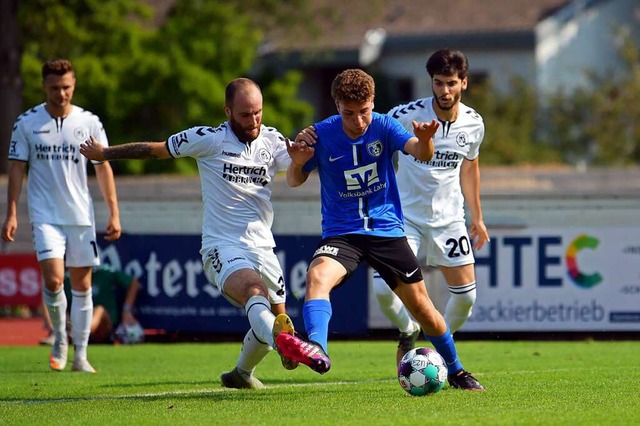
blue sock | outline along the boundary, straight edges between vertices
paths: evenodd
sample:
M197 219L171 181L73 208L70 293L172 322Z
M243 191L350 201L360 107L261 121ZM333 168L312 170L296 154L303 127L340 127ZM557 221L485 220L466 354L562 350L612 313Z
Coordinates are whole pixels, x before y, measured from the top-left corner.
M307 334L309 340L318 343L327 354L329 321L332 315L332 309L331 304L328 300L322 299L315 299L304 302L303 309L303 317Z
M442 336L437 337L425 335L425 336L433 345L437 351L444 359L447 365L449 375L454 375L464 368L458 359L457 352L453 338L448 327Z

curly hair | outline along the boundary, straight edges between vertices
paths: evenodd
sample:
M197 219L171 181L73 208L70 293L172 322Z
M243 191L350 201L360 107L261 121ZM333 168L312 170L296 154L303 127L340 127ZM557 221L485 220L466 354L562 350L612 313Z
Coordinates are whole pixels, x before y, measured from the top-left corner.
M335 101L350 102L355 102L362 103L373 99L375 94L375 84L373 78L368 74L362 70L358 69L348 69L343 71L334 78L331 88L331 95Z
M43 66L42 69L42 75L43 81L49 75L51 74L59 76L62 76L70 72L74 73L73 67L70 61L66 59L55 59L47 61Z

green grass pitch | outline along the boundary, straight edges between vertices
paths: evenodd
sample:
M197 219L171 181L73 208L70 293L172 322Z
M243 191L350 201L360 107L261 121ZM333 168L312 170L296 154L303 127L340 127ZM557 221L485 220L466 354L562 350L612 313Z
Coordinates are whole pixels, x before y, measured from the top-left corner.
M234 367L241 343L144 344L132 346L90 346L90 359L99 374L70 373L70 364L64 373L48 370L48 347L0 347L0 425L72 425L76 424L135 425L181 424L244 425L425 425L429 424L448 425L628 425L640 423L640 341L583 341L579 342L501 341L458 341L460 359L488 390L482 393L457 390L448 387L433 396L411 397L398 385L394 363L396 345L391 341L336 341L329 344L333 366L330 372L321 377L303 365L293 371L284 370L277 355L272 351L258 367L257 375L268 388L261 390L234 390L222 388L219 383L220 373Z

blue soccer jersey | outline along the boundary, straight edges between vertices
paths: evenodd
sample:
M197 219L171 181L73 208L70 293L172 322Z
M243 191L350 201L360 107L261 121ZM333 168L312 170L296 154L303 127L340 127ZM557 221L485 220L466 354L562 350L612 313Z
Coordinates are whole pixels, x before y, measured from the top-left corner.
M400 237L404 235L403 218L392 158L395 151L404 151L405 144L413 135L403 128L401 124L391 117L373 112L372 121L365 133L355 140L346 135L342 127L342 118L338 115L330 117L314 125L318 137L313 158L307 162L303 168L306 173L318 168L321 185L322 237L350 234L362 234L389 237Z

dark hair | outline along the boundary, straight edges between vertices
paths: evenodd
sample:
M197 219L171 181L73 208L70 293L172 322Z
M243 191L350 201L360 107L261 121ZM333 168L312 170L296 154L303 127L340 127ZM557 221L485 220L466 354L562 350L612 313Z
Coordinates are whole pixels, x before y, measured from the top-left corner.
M252 80L247 78L236 78L229 83L226 87L225 92L225 106L231 106L234 100L235 96L238 91L245 90L251 86L255 87L260 91L259 85Z
M375 84L373 78L368 74L362 70L358 69L347 69L336 76L332 82L331 91L331 95L335 101L365 102L373 98L375 94Z
M50 74L62 76L70 72L74 73L73 67L70 61L66 59L55 59L47 61L43 66L42 69L42 76L43 80Z
M439 74L449 76L457 75L461 80L467 77L469 67L467 58L462 52L448 49L442 49L433 53L429 58L426 64L426 68L428 73L432 79L435 74Z

